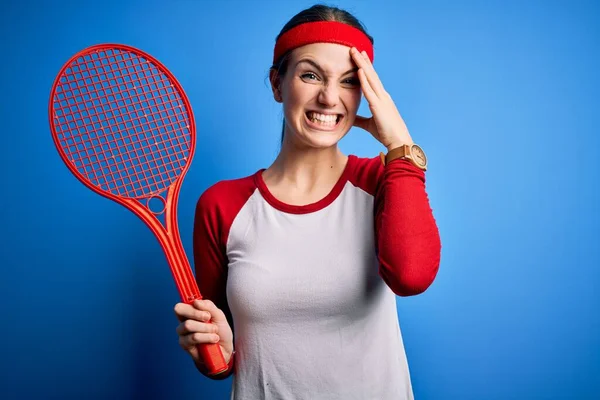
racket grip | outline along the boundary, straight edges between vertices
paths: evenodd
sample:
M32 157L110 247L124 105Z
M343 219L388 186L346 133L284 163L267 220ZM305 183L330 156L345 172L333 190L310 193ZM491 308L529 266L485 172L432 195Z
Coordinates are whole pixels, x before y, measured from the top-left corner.
M207 343L205 344L201 344L197 346L199 353L200 357L204 363L207 370L210 375L218 374L227 370L228 369L228 365L225 360L220 347L219 343L213 343L209 344Z

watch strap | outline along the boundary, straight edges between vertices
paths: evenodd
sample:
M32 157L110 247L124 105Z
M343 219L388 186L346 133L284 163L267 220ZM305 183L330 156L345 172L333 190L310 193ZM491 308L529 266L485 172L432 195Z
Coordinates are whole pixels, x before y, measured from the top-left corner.
M381 159L384 166L388 164L392 161L398 158L402 158L405 157L410 154L409 150L410 152L409 145L402 145L400 146L395 148L391 150L386 154L382 152L380 154Z
M417 148L421 153L421 158L425 157L420 147L414 144L405 144L390 150L386 155L382 151L380 154L381 161L384 166L388 164L392 161L399 158L405 159L407 160L417 167L423 170L427 170L426 161L422 164L424 165L419 165L418 160L413 159L413 155L411 153L411 146Z

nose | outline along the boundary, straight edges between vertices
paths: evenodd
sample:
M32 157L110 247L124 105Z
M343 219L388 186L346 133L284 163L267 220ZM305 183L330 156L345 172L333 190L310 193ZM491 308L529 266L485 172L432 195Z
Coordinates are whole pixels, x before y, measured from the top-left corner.
M318 97L318 101L325 106L332 107L337 105L339 101L339 92L337 86L334 84L327 84L322 86Z

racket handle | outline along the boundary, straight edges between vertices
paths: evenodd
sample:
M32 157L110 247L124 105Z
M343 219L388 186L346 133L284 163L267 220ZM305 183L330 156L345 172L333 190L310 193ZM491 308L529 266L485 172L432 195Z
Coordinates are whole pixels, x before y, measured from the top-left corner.
M210 344L201 344L197 346L199 354L207 369L210 375L217 374L225 371L228 369L228 365L225 360L220 347L219 343L212 343Z

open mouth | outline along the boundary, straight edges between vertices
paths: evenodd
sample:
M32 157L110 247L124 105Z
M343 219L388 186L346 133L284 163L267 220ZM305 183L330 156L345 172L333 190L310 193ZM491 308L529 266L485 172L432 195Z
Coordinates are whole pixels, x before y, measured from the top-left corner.
M305 113L307 119L311 125L321 129L329 130L334 129L338 126L340 122L343 118L343 114L322 114L311 111Z

